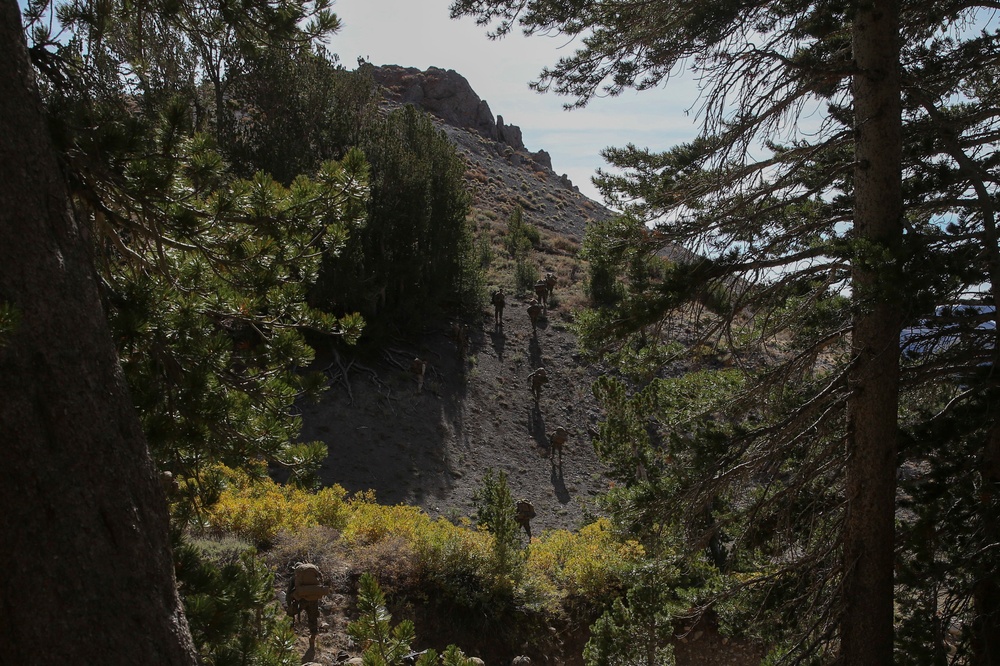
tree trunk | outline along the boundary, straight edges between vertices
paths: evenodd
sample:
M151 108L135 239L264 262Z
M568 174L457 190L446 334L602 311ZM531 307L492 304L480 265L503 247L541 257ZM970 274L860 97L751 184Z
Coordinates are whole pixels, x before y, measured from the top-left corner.
M995 553L977 556L978 574L973 590L974 614L971 639L972 657L970 663L976 666L986 666L1000 664L1000 580ZM1000 425L994 425L989 432L980 465L982 487L980 491L980 517L983 533L980 541L989 548L1000 542L1000 526L997 521L997 509L1000 504Z
M848 406L847 512L844 537L844 604L842 612L840 662L852 666L879 666L893 662L893 575L899 361L900 298L894 296L900 283L897 256L902 237L900 44L898 0L874 0L859 7L854 18L853 43L855 61L854 94L856 143L855 190L855 231L858 247L853 266L853 285L856 302L852 342L853 366L849 378L852 390Z
M0 331L0 447L4 462L0 470L0 664L196 664L194 650L174 582L165 499L122 377L101 306L84 231L71 217L68 194L43 117L15 0L2 0L0 8L0 136L0 305L16 312L15 326Z

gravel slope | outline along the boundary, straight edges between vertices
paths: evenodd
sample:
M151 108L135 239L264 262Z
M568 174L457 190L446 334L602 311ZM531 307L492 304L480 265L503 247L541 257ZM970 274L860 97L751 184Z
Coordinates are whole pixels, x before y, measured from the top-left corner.
M568 326L569 313L552 308L533 335L523 301L510 299L503 327L494 327L492 311L471 323L468 350L461 356L450 328L430 331L417 343L385 350L379 362L363 365L329 357L316 361L332 378L332 385L318 404L303 405L303 439L325 441L330 453L320 475L324 484L339 484L352 492L374 489L378 502L416 504L431 514L455 518L474 515L473 497L487 469L506 472L514 496L530 500L538 513L532 524L535 535L546 529L579 527L608 483L588 433L598 422L599 410L589 388L598 371L585 365L576 351L576 341ZM547 435L561 424L571 433L561 463L550 459ZM531 395L527 374L544 364L550 380L537 406ZM429 362L422 392L408 366L414 356Z

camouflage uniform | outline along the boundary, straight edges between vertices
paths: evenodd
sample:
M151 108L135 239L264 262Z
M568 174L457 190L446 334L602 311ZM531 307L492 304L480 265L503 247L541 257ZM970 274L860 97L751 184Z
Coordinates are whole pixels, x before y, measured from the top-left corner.
M495 312L495 324L502 325L503 321L503 312L505 305L505 295L502 288L494 292L491 297L491 303L493 304Z
M544 367L540 367L528 375L532 393L536 402L540 400L543 385L548 382L547 373Z
M410 372L414 374L417 380L418 393L422 392L422 387L426 374L427 362L417 357L411 363Z
M549 291L547 283L543 280L538 280L533 287L538 301L544 308L547 304L547 300Z
M534 330L537 326L537 321L543 309L541 305L537 301L533 301L529 306L527 310L533 329Z
M530 521L536 514L532 504L525 499L521 499L516 504L516 521L525 531L530 542L531 536Z
M295 597L295 589L296 583L294 574L292 578L289 582L286 592L286 598L288 605L289 613L296 617L303 610L306 612L308 625L310 633L310 645L314 647L316 637L319 632L318 622L319 618L319 599L300 599Z
M550 458L554 458L556 452L558 451L560 461L561 463L562 451L563 447L568 440L568 431L562 426L558 426L550 436Z

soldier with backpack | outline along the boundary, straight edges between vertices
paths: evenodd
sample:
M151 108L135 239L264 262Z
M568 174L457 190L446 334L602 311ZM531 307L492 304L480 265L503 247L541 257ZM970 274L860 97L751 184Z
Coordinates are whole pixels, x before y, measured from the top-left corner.
M559 425L555 430L555 431L549 434L550 448L550 459L553 459L558 452L560 467L562 462L562 450L568 439L569 434L565 427Z
M544 367L539 367L528 375L528 379L530 384L532 394L536 405L540 400L543 386L549 381Z
M331 591L330 587L324 584L324 580L322 574L316 565L308 563L298 563L294 569L294 574L287 588L286 596L288 613L294 617L298 615L303 609L306 613L310 632L310 648L315 648L315 642L318 632L319 600Z
M551 297L555 287L559 279L551 272L547 272L544 281L546 285L547 289L548 296Z
M549 293L548 283L544 280L539 280L534 285L534 289L537 301L541 304L543 308L547 311L547 304Z
M532 327L534 333L536 329L539 317L543 311L543 306L536 300L532 300L527 309L528 314Z
M501 327L503 324L503 312L505 305L505 295L503 289L501 287L492 293L491 302L493 304L495 312L495 325Z
M525 499L520 499L516 504L516 513L515 520L525 531L530 542L531 537L530 520L535 517L536 513L531 503Z
M422 393L422 388L426 374L428 362L417 357L411 361L410 372L413 373L417 380L418 393Z

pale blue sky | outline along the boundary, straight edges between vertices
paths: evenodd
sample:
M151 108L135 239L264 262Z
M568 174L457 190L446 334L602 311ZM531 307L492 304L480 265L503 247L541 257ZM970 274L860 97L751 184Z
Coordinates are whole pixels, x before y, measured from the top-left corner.
M588 196L600 200L589 179L595 170L605 164L598 152L606 146L630 143L663 150L696 136L697 89L690 82L672 81L663 88L642 93L627 93L617 98L596 100L584 109L565 111L562 107L569 99L549 93L540 95L527 87L544 65L552 64L563 54L571 53L576 46L563 37L522 37L518 32L498 41L490 41L472 19L450 20L448 12L449 0L335 0L334 9L343 22L342 31L330 40L329 47L349 70L355 68L359 56L376 65L395 64L424 70L431 66L454 70L465 77L479 96L487 101L493 114L522 129L525 145L530 150L546 149L551 155L555 172L567 175Z

